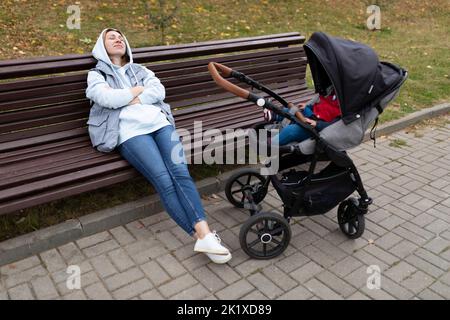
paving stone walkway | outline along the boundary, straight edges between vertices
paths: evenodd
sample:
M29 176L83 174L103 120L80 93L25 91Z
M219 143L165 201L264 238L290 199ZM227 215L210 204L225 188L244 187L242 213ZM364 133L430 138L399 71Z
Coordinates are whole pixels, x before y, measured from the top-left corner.
M204 200L211 227L218 231L224 242L232 249L233 258L227 265L214 265L205 255L193 253L193 242L164 212L59 247L0 268L0 299L415 299L450 299L450 124L445 127L429 127L414 133L401 132L378 139L376 150L370 141L349 152L360 172L365 185L374 202L366 219L366 231L358 240L349 240L340 232L336 219L336 209L322 216L294 218L291 222L293 237L287 250L275 259L263 261L251 260L240 248L238 236L241 225L249 217L246 212L232 207L224 198L224 193ZM81 289L67 289L68 265L79 265L81 273ZM263 205L268 210L276 211L282 204L272 189ZM374 275L373 264L381 270L380 289L368 289L368 278Z

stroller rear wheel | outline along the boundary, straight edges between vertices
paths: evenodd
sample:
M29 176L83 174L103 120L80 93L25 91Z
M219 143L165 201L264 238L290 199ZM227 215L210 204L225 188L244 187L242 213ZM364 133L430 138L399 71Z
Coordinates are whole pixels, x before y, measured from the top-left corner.
M338 210L338 214L337 214L339 226L341 230L348 238L353 239L359 238L363 234L365 227L365 218L363 214L358 207L358 200L352 197L340 203Z
M225 188L225 193L228 200L236 207L240 208L244 208L245 201L250 199L247 199L246 193L250 193L252 197L253 202L257 204L263 200L267 193L266 178L259 173L258 170L249 169L245 169L245 170L237 172L228 179Z
M255 259L269 259L279 256L287 247L291 238L291 230L288 221L283 217L277 214L269 212L262 212L254 215L245 222L241 228L239 236L241 248L250 256Z

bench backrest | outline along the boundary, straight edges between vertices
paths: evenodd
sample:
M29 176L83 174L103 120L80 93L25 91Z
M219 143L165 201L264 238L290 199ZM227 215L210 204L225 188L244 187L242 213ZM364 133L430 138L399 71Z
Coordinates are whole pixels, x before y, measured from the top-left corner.
M86 125L90 104L85 95L87 71L96 65L96 60L90 55L67 55L32 59L0 61L0 214L14 211L122 182L137 176L137 172L117 153L103 154L91 147ZM211 128L225 129L246 128L262 120L261 112L255 105L233 96L217 86L207 71L207 62L212 61L221 62L248 75L280 93L284 98L298 100L303 94L305 98L312 93L306 90L305 80L306 60L302 45L304 38L297 33L285 34L167 46L133 49L134 62L144 64L155 72L166 88L166 101L171 104L177 126L192 131L194 121L202 120L204 130Z
M207 71L207 62L212 61L221 62L245 73L273 88L279 88L284 86L304 84L306 61L301 44L305 39L295 33L277 35L180 45L134 49L133 54L135 62L145 64L159 77L166 88L166 101L171 104L178 125L187 126L195 114L194 110L205 111L209 108L214 109L214 105L204 106L205 103L216 101L230 96L215 84ZM0 79L19 77L9 82L0 82L0 151L37 143L41 135L44 142L52 138L49 134L57 134L53 138L60 139L67 135L82 136L86 134L86 123L89 111L89 103L85 97L86 79L86 71L95 66L96 59L86 55L69 55L69 56L0 62ZM195 108L189 111L179 110L191 106ZM82 70L74 74L58 74ZM25 77L40 75L40 77L29 79ZM207 58L194 58L207 55Z

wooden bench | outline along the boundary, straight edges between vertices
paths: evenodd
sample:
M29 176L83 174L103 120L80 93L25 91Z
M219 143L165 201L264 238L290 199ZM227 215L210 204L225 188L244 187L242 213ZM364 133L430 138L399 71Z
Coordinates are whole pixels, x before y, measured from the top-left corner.
M96 65L96 60L90 55L74 55L0 61L0 214L10 213L26 208L122 182L136 177L138 173L116 152L105 154L96 151L91 145L86 126L90 105L85 96L87 71ZM242 72L263 83L287 99L295 103L309 99L313 93L306 86L305 80L306 60L302 45L304 38L297 33L287 33L274 35L176 45L141 48L133 50L134 61L145 65L155 72L166 88L166 101L171 105L178 128L184 128L192 131L194 121L202 121L203 130L214 128L222 130L251 127L262 120L262 112L258 107L233 96L217 86L207 71L207 62L217 61Z

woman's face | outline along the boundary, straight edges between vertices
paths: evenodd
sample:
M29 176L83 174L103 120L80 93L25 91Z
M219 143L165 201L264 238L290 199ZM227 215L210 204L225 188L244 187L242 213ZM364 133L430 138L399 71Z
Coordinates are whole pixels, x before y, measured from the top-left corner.
M123 38L121 34L115 31L108 31L105 36L105 47L107 52L109 56L118 56L122 57L126 52L126 46Z

